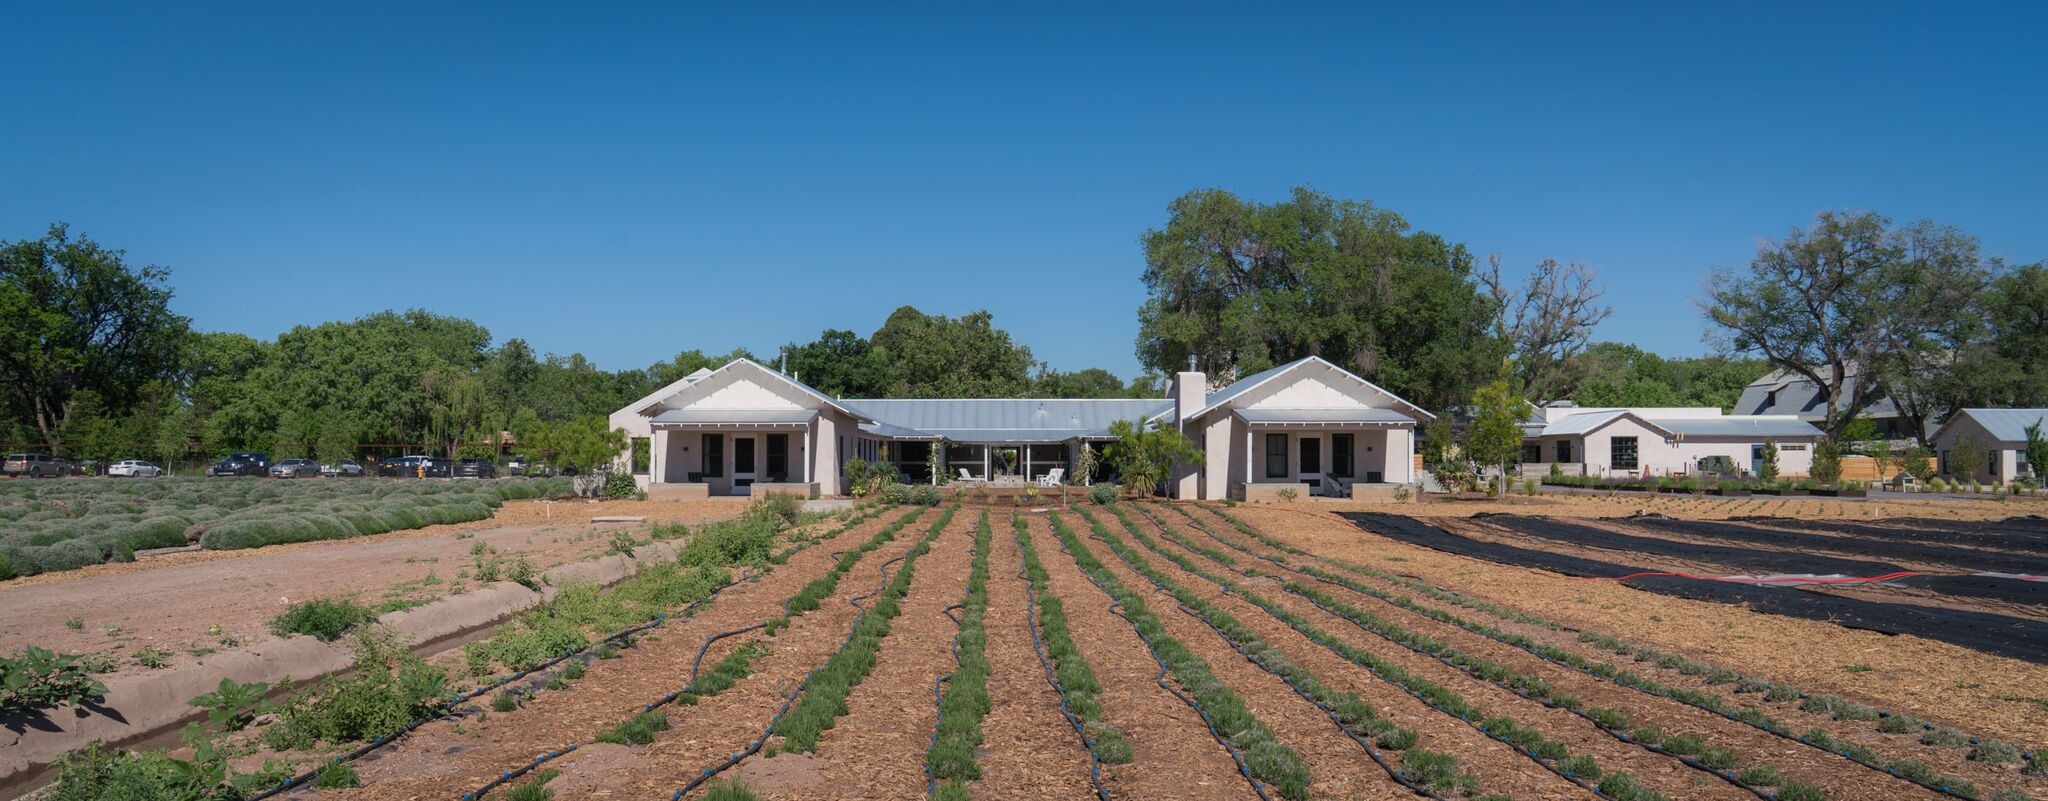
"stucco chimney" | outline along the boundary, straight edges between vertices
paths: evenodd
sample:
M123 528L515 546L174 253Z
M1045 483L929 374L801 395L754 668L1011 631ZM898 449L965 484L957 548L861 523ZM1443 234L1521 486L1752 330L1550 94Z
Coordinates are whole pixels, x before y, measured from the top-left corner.
M1194 371L1177 372L1174 379L1173 398L1175 402L1176 419L1185 425L1188 415L1202 408L1208 392L1205 373Z

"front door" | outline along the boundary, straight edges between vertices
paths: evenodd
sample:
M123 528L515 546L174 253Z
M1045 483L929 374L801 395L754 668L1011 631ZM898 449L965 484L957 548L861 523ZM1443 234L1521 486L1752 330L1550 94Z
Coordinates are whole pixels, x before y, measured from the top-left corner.
M1321 450L1322 441L1321 437L1302 437L1299 441L1299 451L1298 474L1299 480L1310 485L1312 492L1320 492L1323 469Z
M758 477L756 465L756 437L743 435L733 438L733 462L734 466L733 483L735 494L748 494L741 490L752 484Z

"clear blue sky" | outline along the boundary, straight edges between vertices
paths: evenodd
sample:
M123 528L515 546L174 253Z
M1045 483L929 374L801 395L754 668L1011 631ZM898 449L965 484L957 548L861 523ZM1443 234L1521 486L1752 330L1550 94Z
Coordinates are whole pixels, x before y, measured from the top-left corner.
M1640 3L1393 4L1076 6L888 11L861 2L734 13L693 4L36 3L0 1L0 239L35 238L54 219L174 271L178 307L201 327L269 337L291 326L410 306L470 317L548 352L582 352L608 368L639 367L686 349L772 348L835 326L868 334L899 303L954 315L986 307L1040 357L1065 370L1098 365L1131 376L1143 230L1163 223L1165 203L1191 188L1220 187L1272 201L1297 184L1376 202L1520 271L1546 256L1599 267L1618 311L1599 335L1678 355L1704 351L1694 297L1706 267L1745 264L1757 244L1834 207L1957 223L2013 261L2048 259L2048 74L2039 37L2048 23L2044 3L1710 3L1683 12Z

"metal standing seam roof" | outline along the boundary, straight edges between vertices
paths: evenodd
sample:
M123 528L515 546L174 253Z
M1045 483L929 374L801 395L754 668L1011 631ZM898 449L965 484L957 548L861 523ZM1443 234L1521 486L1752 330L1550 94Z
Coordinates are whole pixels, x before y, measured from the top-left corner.
M2027 438L2025 430L2027 426L2040 424L2044 431L2048 431L2048 408L1993 409L1985 408L1959 410L1949 424L1966 416L1976 421L1999 442L2025 442Z
M1717 436L1778 437L1792 438L1807 437L1817 438L1823 436L1823 432L1808 422L1794 417L1746 416L1725 416L1714 418L1651 419L1647 422L1678 435L1697 437Z
M1105 436L1109 425L1119 420L1141 420L1171 406L1166 399L850 399L840 403L878 423L874 432L892 436L908 436L900 431L961 441L1010 442L1052 442L1076 437Z
M1541 428L1540 436L1579 436L1591 433L1623 417L1635 419L1650 427L1668 435L1702 437L1720 436L1739 437L1819 437L1823 433L1811 424L1792 416L1727 416L1708 418L1644 418L1626 410L1611 411L1570 415L1551 422Z
M1383 408L1361 407L1357 408L1252 408L1236 410L1236 415L1252 425L1321 424L1415 424L1415 419L1396 411Z
M765 425L805 425L818 416L818 412L811 410L721 410L699 409L673 409L661 413L652 418L650 422L656 425L697 426Z

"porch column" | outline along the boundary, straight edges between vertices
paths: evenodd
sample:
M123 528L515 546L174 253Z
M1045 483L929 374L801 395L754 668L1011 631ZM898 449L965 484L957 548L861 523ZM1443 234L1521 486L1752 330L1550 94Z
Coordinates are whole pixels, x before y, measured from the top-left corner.
M1250 484L1253 480L1254 466L1253 468L1254 454L1253 448L1255 435L1250 425L1246 426L1246 464L1245 483Z
M1023 458L1023 469L1022 474L1024 478L1029 479L1032 473L1031 450L1031 445L1027 444L1021 447Z
M650 452L649 483L667 483L666 478L667 453L670 433L668 429L658 428L652 432L650 440Z

